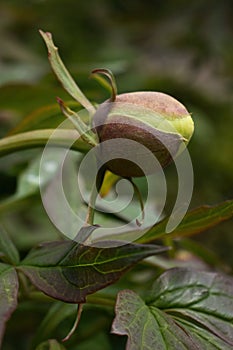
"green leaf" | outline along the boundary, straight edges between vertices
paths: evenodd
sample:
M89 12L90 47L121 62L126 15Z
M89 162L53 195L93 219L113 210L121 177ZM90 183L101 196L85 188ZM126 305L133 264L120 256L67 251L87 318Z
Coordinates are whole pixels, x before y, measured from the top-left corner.
M66 105L62 99L58 98L57 99L57 100L60 106L61 110L65 117L69 120L79 133L80 134L82 139L86 142L92 146L96 146L98 143L98 135L88 128L88 127L83 121L80 116L79 113L72 110Z
M103 248L87 246L79 244L73 241L62 241L60 242L52 242L43 244L32 250L26 258L22 262L20 270L24 272L35 286L46 294L54 298L68 302L79 303L85 302L86 296L97 291L115 282L133 265L146 257L166 251L168 248L152 245L144 245L128 244L118 247L112 245L108 248Z
M37 147L44 147L49 140L51 144L57 147L68 147L74 150L82 152L87 152L90 146L83 142L76 130L72 129L55 130L53 129L46 129L42 130L36 130L22 133L11 136L6 137L0 140L0 157L6 155L13 153L20 150L29 149Z
M0 259L4 260L4 262L17 265L18 264L20 260L18 251L7 233L6 232L3 227L0 227Z
M5 329L5 325L13 313L17 306L18 285L18 281L17 274L14 268L8 265L0 263L0 347L1 345Z
M167 271L156 280L151 291L149 300L145 302L136 294L132 291L126 290L119 293L116 306L116 317L113 323L112 329L113 333L128 336L128 350L161 349L161 350L204 349L212 350L216 349L223 350L229 350L233 345L233 278L215 273L176 268Z
M48 50L48 57L52 68L55 74L58 79L62 84L65 90L78 102L92 114L95 112L95 108L81 91L67 70L62 61L58 53L58 48L54 45L51 33L46 32L46 33L40 30L41 35L44 40Z
M227 220L233 217L233 200L229 200L213 206L205 205L190 211L186 214L181 223L170 233L166 233L166 226L169 219L170 218L166 218L157 224L152 227L146 234L137 240L137 242L142 243L146 243L151 242L158 239L165 238L177 238L189 236L197 234L217 225L223 221Z
M55 339L51 339L49 340L44 342L39 345L36 349L37 350L63 350L67 349L56 340Z

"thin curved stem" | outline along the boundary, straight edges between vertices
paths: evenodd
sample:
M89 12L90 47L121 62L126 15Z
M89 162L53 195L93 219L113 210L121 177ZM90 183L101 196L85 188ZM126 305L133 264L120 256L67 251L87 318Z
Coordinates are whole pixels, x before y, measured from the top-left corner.
M110 101L113 102L116 100L117 92L117 86L115 78L113 74L110 69L98 68L100 69L95 69L90 73L95 74L102 74L106 76L107 76L110 81L111 91L112 92Z
M83 305L85 304L78 304L77 315L74 323L73 326L65 338L62 339L62 342L65 342L69 340L76 330L80 320L83 308Z

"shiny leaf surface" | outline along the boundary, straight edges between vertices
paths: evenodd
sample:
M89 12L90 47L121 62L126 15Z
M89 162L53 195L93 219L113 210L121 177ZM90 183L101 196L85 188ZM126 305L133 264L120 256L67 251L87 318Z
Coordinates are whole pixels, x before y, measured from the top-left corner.
M119 292L116 308L116 316L112 328L113 333L128 336L127 350L164 349L207 349L212 350L216 349L227 350L233 346L233 278L215 273L176 268L167 271L156 280L152 288L149 299L145 302L136 294L133 291L127 290Z
M151 245L144 245L128 244L117 247L112 246L113 242L109 242L110 247L102 248L82 245L72 241L62 241L60 242L52 242L43 244L32 250L22 262L20 269L26 274L34 285L46 294L55 298L68 302L81 303L85 302L86 295L90 294L111 284L118 280L129 268L139 261L149 256L166 251L166 247Z

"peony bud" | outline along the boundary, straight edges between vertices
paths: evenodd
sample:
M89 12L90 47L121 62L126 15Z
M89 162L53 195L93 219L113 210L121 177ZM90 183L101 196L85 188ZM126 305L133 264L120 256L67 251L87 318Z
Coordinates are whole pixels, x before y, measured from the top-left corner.
M151 156L147 161L148 153L148 149L154 156L162 167L167 166L182 150L182 146L187 145L194 131L194 124L190 114L182 104L172 97L164 93L146 91L148 92L138 92L126 93L114 96L113 100L108 100L101 104L94 115L93 121L101 144L102 144L100 157L106 157L108 160L106 165L108 169L114 173L123 177L137 177L147 175L154 172L155 168L151 166ZM146 166L141 167L137 161L140 157ZM135 143L127 143L122 140L131 140ZM139 145L146 146L147 152L142 151L144 148ZM115 140L116 142L103 142L109 140ZM138 144L139 148L133 146Z

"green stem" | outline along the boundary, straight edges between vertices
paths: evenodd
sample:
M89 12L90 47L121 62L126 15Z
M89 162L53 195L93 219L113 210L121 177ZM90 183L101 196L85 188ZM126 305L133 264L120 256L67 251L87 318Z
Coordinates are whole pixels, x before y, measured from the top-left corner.
M134 192L136 195L139 201L139 202L141 209L142 220L140 222L137 218L136 221L137 225L140 226L143 224L144 218L145 217L144 206L143 200L139 189L137 185L135 184L131 178L127 178L130 183L132 184L134 191Z
M92 187L91 194L89 201L87 212L86 219L85 221L87 225L91 225L91 227L94 223L95 205L98 194L98 192L96 188L96 184L94 183Z
M49 129L44 129L42 130L38 130L26 132L6 137L0 140L0 157L13 153L17 151L39 147L44 147L47 143L49 141L51 145L59 147L68 147L74 150L82 152L86 152L90 149L90 145L86 144L79 136L78 132L76 130L68 129L59 130Z
M103 183L104 177L106 170L103 166L102 168L98 170L96 182L95 182L92 187L91 194L89 201L87 213L86 218L86 224L92 226L94 223L95 205L97 197L99 193L101 187Z
M92 130L88 130L88 129L87 125L83 122L77 113L73 111L65 105L65 103L59 98L57 98L57 102L59 103L62 113L70 120L79 133L84 142L85 142L91 146L94 147L98 144L97 135L98 134L94 134Z

